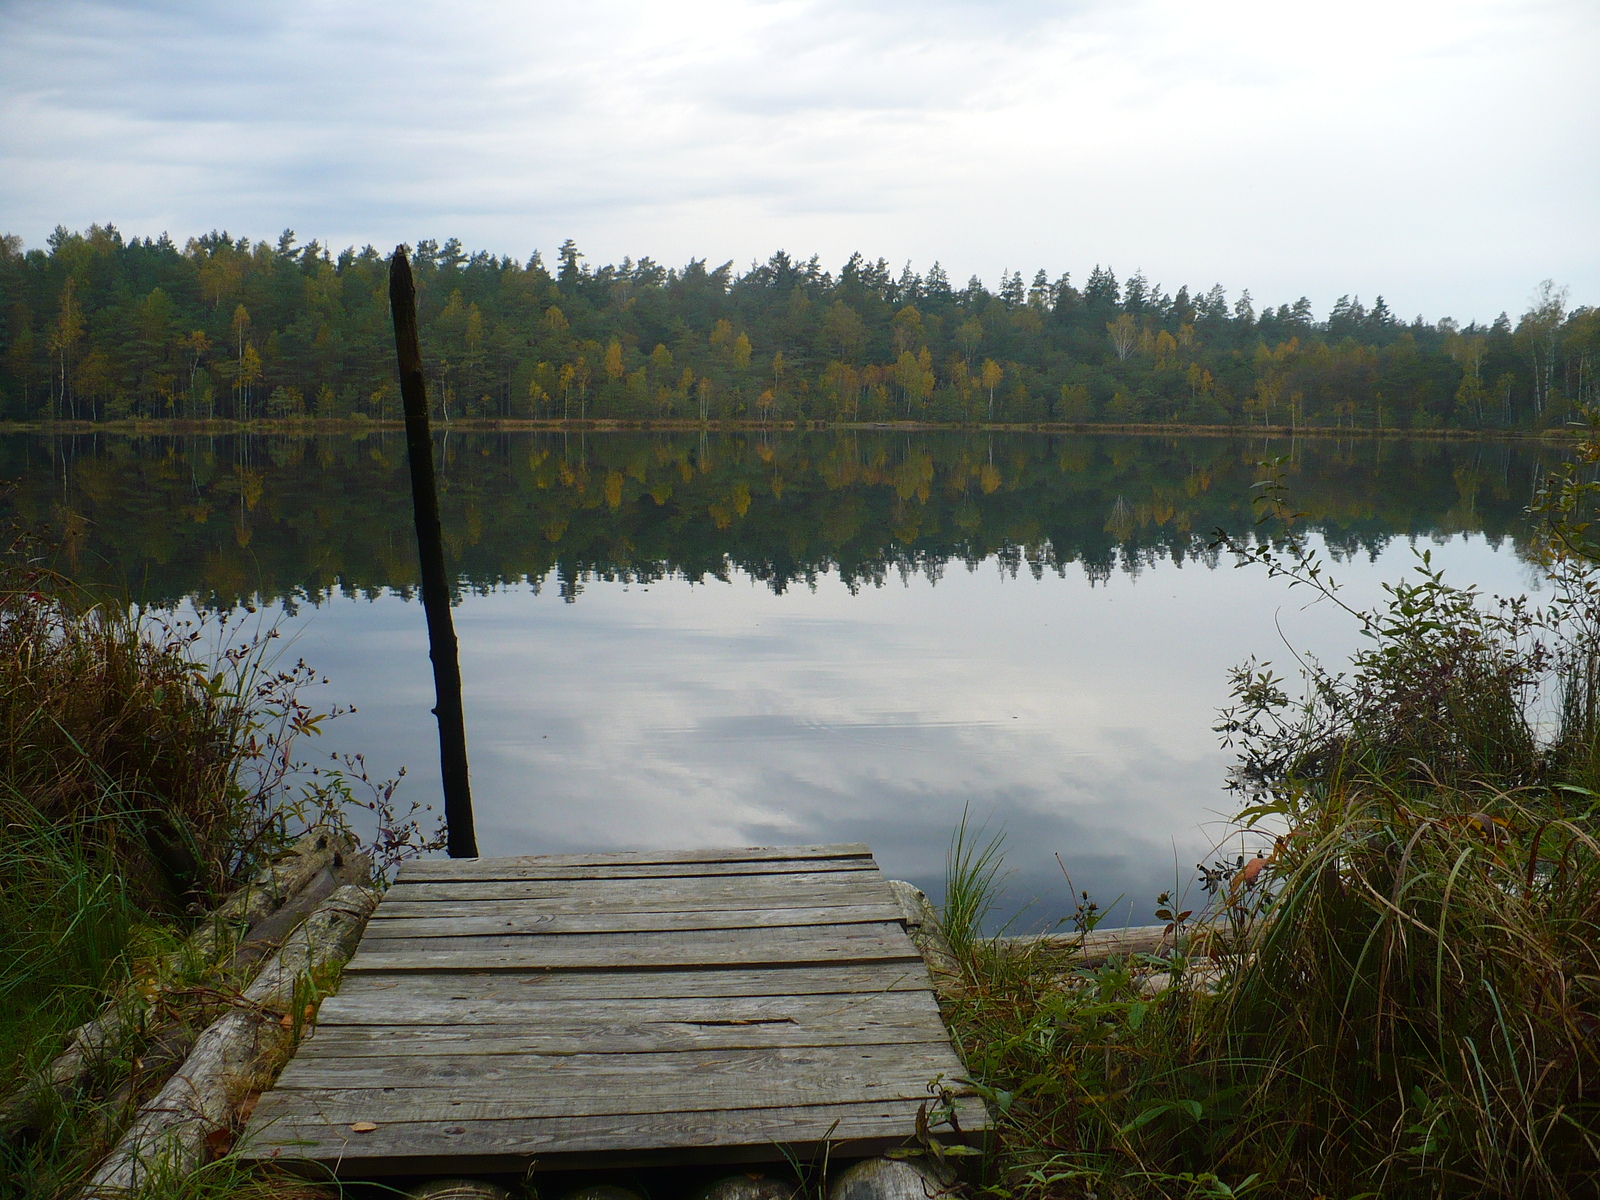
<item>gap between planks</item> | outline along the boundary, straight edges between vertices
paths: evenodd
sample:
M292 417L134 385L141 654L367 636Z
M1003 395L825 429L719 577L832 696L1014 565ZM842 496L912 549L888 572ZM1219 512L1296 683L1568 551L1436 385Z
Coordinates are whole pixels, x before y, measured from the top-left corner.
M536 859L527 860L525 865L506 864L505 860L451 860L447 866L432 873L414 872L397 876L397 883L416 884L436 881L605 880L734 877L752 877L777 874L824 873L882 876L871 857L860 858L692 863L646 863L584 866L547 865Z
M737 966L686 970L683 966L654 970L598 970L591 972L425 972L375 969L351 973L347 967L338 996L386 995L397 998L409 995L488 1001L517 999L588 1000L801 996L819 994L863 995L884 992L931 992L932 983L922 958L905 961L850 963L826 965L792 964L754 968Z
M457 988L394 995L387 989L353 987L323 1002L315 1027L320 1031L343 1025L538 1023L588 1025L603 1029L619 1022L729 1023L780 1018L810 1024L868 1016L899 1017L912 1015L938 1018L934 998L924 990L849 992L813 994L760 994L740 996L617 997L573 999L550 999L511 992L472 995Z
M501 880L442 880L435 882L396 882L385 895L384 902L425 904L521 901L561 908L642 911L656 905L781 902L798 903L868 903L892 900L893 894L881 873L864 871L806 872L738 876L611 879Z
M779 1048L910 1045L939 1036L921 1016L805 1024L778 1018L744 1021L665 1023L605 1026L587 1025L441 1025L348 1026L319 1030L317 1058L392 1057L399 1054L414 1058L441 1056L457 1059L492 1055L565 1056L594 1053L616 1055Z
M674 931L602 934L479 936L364 939L345 971L350 974L374 970L463 971L636 969L735 966L763 966L920 960L920 955L898 922L819 927Z

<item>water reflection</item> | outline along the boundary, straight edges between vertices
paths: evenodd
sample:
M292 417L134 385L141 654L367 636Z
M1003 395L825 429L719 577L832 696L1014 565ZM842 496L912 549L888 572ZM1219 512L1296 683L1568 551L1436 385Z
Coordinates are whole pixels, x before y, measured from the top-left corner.
M458 612L481 843L487 853L776 841L867 840L889 870L935 889L947 837L964 809L1009 835L1014 897L1038 897L1040 916L1071 910L1066 876L1104 900L1125 895L1139 918L1204 852L1226 764L1210 730L1229 666L1251 653L1290 662L1279 634L1332 660L1355 644L1349 624L1253 573L1217 568L1205 545L1213 527L1247 528L1258 459L1283 453L1299 498L1345 563L1340 572L1358 602L1406 567L1409 538L1434 538L1448 570L1503 592L1521 586L1523 573L1510 544L1541 453L1525 445L1449 443L1257 444L1225 440L798 436L775 441L624 436L572 440L527 435L450 439L444 513L465 596ZM14 510L53 523L83 578L125 582L143 598L231 604L248 597L284 606L300 652L334 678L330 697L360 708L330 729L325 749L362 749L381 771L407 764L415 795L437 790L426 651L420 611L407 600L414 573L400 442L371 438L76 443L0 440Z

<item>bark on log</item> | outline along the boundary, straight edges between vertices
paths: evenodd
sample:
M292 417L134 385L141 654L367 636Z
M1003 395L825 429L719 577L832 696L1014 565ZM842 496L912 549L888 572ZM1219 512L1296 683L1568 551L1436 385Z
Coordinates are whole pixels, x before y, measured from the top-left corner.
M248 937L259 924L274 914L324 870L340 870L346 866L345 860L359 853L354 839L319 828L310 831L260 869L247 884L231 895L217 910L214 917L192 935L182 952L212 957L234 936Z
M511 1200L510 1194L506 1189L487 1181L464 1179L442 1179L427 1182L412 1189L407 1195L412 1200Z
M830 1191L829 1200L934 1200L950 1194L955 1183L954 1173L940 1168L925 1159L905 1160L873 1158L855 1164L840 1176Z
M334 879L323 895L342 882L361 882L371 873L370 859L358 853L354 840L314 828L258 871L247 884L235 892L166 960L167 966L214 959L225 944L242 933L239 944L248 943L259 928L297 898L297 894L324 875ZM45 1094L52 1091L63 1102L87 1081L96 1063L122 1046L148 1019L152 1000L137 992L112 1001L97 1018L74 1030L64 1051L39 1075L0 1101L0 1141L8 1141L37 1121ZM300 918L310 908L298 905Z
M1086 934L1044 934L1002 938L1005 944L1022 948L1037 947L1057 949L1065 953L1074 953L1078 965L1098 966L1117 958L1143 954L1164 956L1178 949L1192 957L1209 952L1216 939L1226 943L1233 933L1226 924L1203 923L1186 927L1175 936L1168 925L1155 925L1106 930L1097 929ZM1260 935L1263 925L1258 923L1245 934L1246 945L1253 945Z
M340 851L283 902L279 907L250 928L239 941L231 961L231 969L236 973L267 957L299 924L339 887L349 884L367 884L373 880L373 860L365 853Z
M910 882L890 879L889 886L902 912L909 936L922 954L936 988L941 995L952 996L959 994L963 985L960 966L943 933L938 916L925 893Z
M1005 944L1022 948L1035 947L1057 949L1066 952L1076 951L1076 956L1082 965L1101 965L1115 958L1138 954L1164 954L1174 949L1174 942L1168 926L1164 924L1105 930L1098 929L1085 934L1046 934L1009 937L1003 939Z
M693 1200L793 1200L801 1191L798 1182L792 1179L771 1177L754 1173L741 1173L716 1180L698 1192Z
M144 1108L80 1196L80 1200L111 1200L128 1196L150 1178L188 1173L204 1162L209 1134L230 1128L237 1104L262 1075L275 1071L291 1047L292 1032L281 1019L296 999L296 986L311 973L348 960L377 901L377 892L353 884L340 888L293 932L242 997L248 1006L231 1010L202 1033L182 1067Z
M638 1193L626 1188L610 1184L593 1184L581 1187L564 1195L561 1200L644 1200Z

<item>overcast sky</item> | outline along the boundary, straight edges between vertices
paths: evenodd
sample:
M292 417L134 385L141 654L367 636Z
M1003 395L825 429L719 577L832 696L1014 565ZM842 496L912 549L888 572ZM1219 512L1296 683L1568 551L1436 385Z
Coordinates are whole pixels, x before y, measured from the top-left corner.
M1259 306L1309 295L1322 314L1341 293L1384 294L1400 314L1486 319L1523 308L1540 278L1571 285L1575 303L1600 303L1600 7L1596 0L1216 0L683 0L260 0L0 0L0 226L39 246L53 226L112 221L127 233L188 236L215 228L261 238L287 227L337 246L459 236L470 246L523 257L573 236L594 263L647 254L672 265L697 256L742 267L780 247L835 268L853 250L922 268L939 258L958 283L974 272L994 286L1002 269L1070 271L1080 283L1097 262L1162 283L1251 289Z

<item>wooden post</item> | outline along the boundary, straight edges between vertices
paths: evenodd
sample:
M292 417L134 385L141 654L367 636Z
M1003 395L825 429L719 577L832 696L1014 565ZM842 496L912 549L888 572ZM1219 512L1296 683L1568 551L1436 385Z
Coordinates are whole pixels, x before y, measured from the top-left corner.
M418 330L414 281L404 246L393 254L390 273L390 296L401 385L415 522L421 570L421 587L436 693L435 713L439 728L442 781L449 856L454 857L478 856L470 792L460 670L445 568L429 419Z

